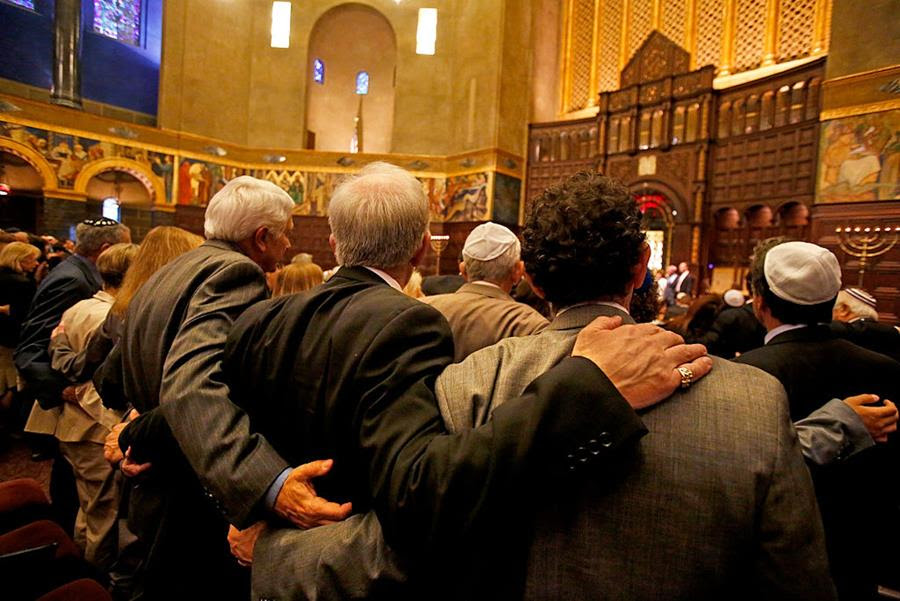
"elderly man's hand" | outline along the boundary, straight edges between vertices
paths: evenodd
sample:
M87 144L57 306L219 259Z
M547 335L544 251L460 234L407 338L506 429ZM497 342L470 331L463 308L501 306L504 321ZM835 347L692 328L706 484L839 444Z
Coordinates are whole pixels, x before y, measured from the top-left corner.
M871 406L878 401L880 397L870 394L863 394L843 399L857 414L874 440L881 443L886 442L889 434L897 430L898 416L898 411L894 403L886 399L883 406Z
M299 466L292 471L278 495L276 499L274 510L277 514L302 529L306 529L339 521L349 516L352 509L351 503L345 503L341 505L326 500L318 496L311 482L312 478L323 476L329 472L333 464L333 460L319 460Z
M621 325L621 318L600 317L596 319L579 333L572 355L584 357L590 360L601 369L634 409L646 408L670 396L682 384L682 376L678 370L680 366L692 371L694 382L706 375L712 369L712 361L707 355L705 346L699 344L685 345L681 336L649 324Z
M264 520L256 523L244 530L238 530L235 526L230 526L227 537L232 555L236 558L241 565L248 566L252 564L255 545L260 535L265 529L267 524Z

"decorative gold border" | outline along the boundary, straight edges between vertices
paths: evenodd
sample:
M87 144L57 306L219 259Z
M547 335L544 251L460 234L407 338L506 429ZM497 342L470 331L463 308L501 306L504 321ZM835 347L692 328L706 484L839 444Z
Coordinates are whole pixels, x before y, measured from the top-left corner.
M822 111L819 117L820 122L842 118L889 110L900 109L900 98L883 101L844 107Z

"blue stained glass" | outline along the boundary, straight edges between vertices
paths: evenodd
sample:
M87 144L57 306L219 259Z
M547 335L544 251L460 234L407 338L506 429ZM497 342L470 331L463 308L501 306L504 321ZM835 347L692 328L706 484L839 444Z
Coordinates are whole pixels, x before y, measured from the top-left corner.
M33 10L35 11L34 0L6 0L10 3L22 7Z
M313 71L313 78L315 83L323 84L325 76L325 66L323 61L317 58L314 60Z
M93 28L95 32L132 45L140 45L142 8L142 0L93 0L94 8Z
M369 74L365 71L360 71L357 76L356 81L356 94L360 95L364 95L368 94L369 86Z

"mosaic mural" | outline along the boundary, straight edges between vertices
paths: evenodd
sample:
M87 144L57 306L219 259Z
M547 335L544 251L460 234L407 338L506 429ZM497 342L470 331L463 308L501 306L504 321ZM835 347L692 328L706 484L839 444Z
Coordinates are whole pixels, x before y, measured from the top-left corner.
M164 187L167 202L171 202L173 190L173 180L172 176L174 156L106 141L99 141L88 137L71 135L0 121L0 137L8 138L27 146L45 159L57 177L57 187L61 189L72 189L79 173L92 162L110 158L121 158L133 160L146 167L148 171L158 178Z
M893 110L828 121L823 124L820 139L820 157L817 201L822 202L834 202L888 200L900 198L900 110Z
M492 221L510 227L518 226L519 212L519 205L521 189L521 180L501 173L496 173L495 178L492 217Z
M286 191L294 201L294 214L305 216L326 216L331 195L345 174L297 169L252 169L221 164L208 160L157 152L138 147L0 121L0 138L7 138L28 147L43 158L57 178L56 185L47 187L73 191L79 173L95 162L112 158L132 160L141 165L141 173L165 194L155 201L162 204L206 206L212 196L232 178L247 174L271 181ZM418 177L429 203L432 221L479 221L488 219L489 175L486 171L470 174L446 177ZM495 210L512 225L517 222L520 179L499 175L495 185L497 198Z
M488 195L488 173L475 173L466 175L452 176L446 179L446 190L444 194L445 204L443 215L445 221L479 221L488 219L487 199Z

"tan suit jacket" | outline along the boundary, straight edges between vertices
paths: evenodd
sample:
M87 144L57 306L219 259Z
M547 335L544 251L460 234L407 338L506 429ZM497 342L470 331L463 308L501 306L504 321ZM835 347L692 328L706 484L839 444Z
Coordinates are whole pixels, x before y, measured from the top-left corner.
M641 414L649 433L640 442L633 464L616 475L574 480L570 489L555 491L555 501L538 511L527 566L526 599L696 600L701 599L834 599L834 592L828 571L822 526L810 478L789 418L785 393L778 381L761 371L714 358L714 370L694 386ZM612 307L592 305L574 308L559 315L546 331L533 337L507 339L447 368L437 380L436 393L445 421L452 432L483 424L500 402L520 393L532 380L571 352L577 332L597 316L623 314ZM570 470L579 468L600 440L572 449Z
M477 350L492 345L505 338L523 336L536 333L547 327L548 321L539 313L527 305L514 301L507 293L495 286L481 282L472 282L464 285L454 293L430 296L420 299L434 307L443 314L450 324L455 346L454 360L458 362Z
M111 427L121 419L121 413L105 409L92 383L88 382L77 387L76 392L79 404L66 403L48 410L41 409L36 401L26 425L26 431L53 435L62 442L75 442L88 441L102 444ZM102 324L115 298L107 293L100 290L92 298L80 301L64 312L61 323L65 330L68 347L63 349L55 348L51 340L51 364L54 369L63 370L63 363L71 360L75 353L85 347L90 337Z

